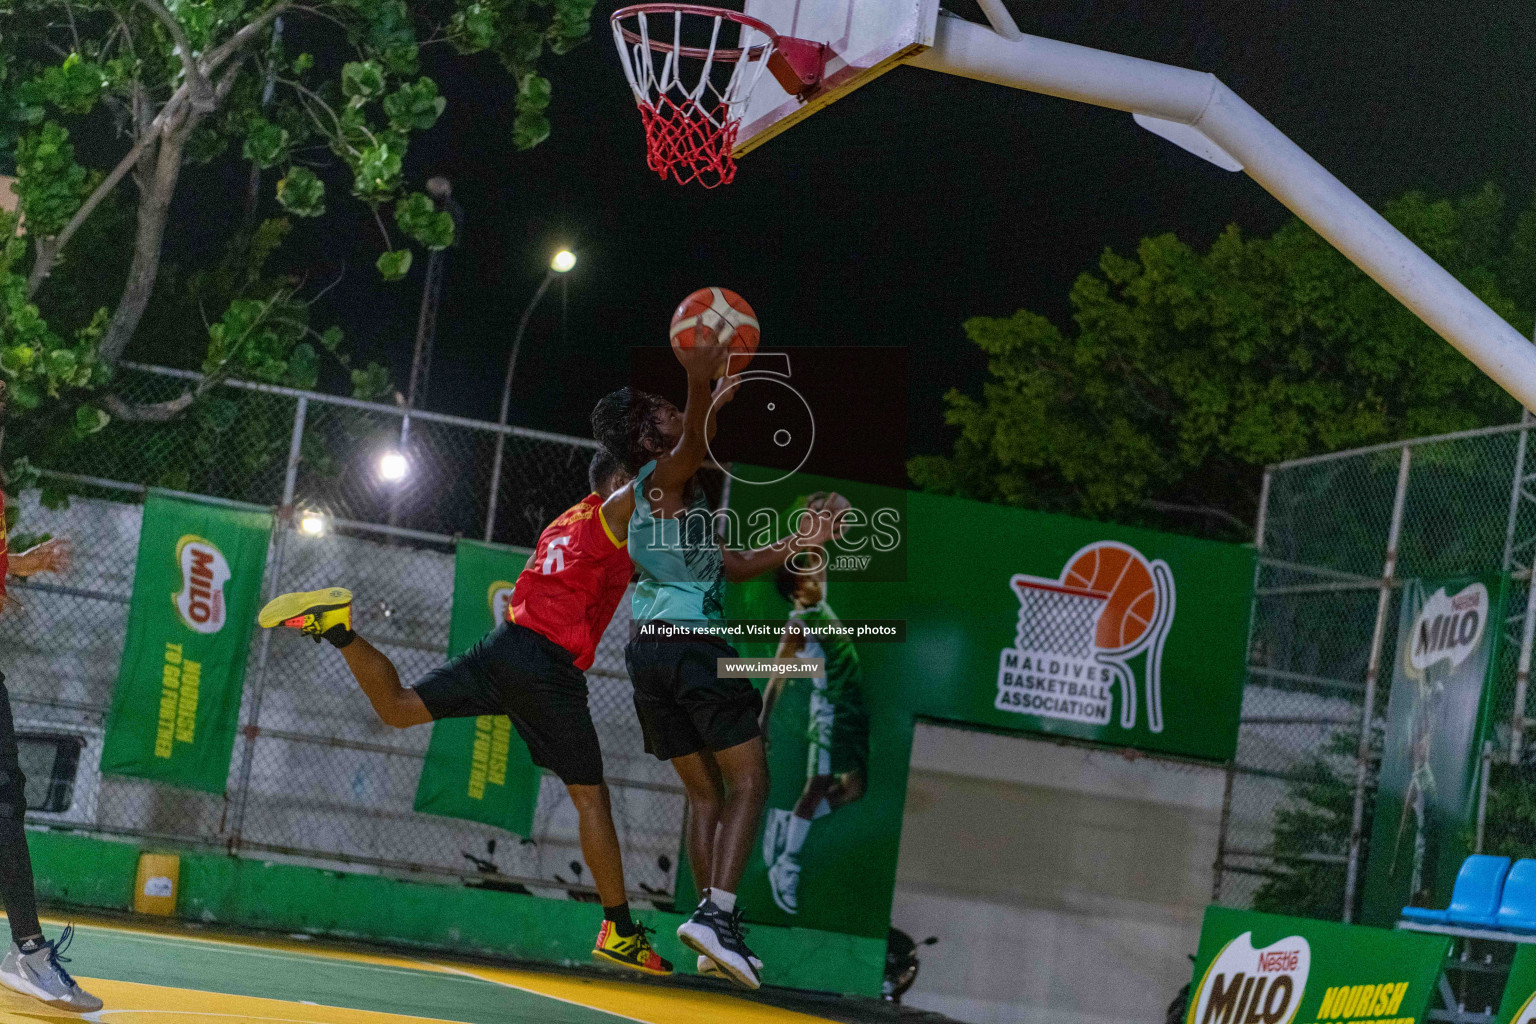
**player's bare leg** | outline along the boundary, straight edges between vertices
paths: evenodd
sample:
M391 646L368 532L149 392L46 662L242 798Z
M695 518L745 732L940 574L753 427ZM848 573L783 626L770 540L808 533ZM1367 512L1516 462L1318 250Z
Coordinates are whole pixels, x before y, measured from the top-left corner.
M713 884L713 853L724 797L723 783L718 765L712 753L706 750L672 759L672 764L684 786L687 800L685 836L690 865L698 888L704 894Z
M568 785L567 790L578 813L580 846L604 907L621 905L627 901L620 841L612 817L610 793L606 784L596 785Z
M779 820L779 827L774 839L765 837L765 843L774 842L772 851L765 850L770 890L777 905L788 914L798 913L798 886L801 868L801 854L813 821L862 798L867 787L863 770L855 769L838 775L829 774L817 775L810 778L791 812Z
M767 795L767 764L761 737L756 738L723 751L704 751L673 759L689 798L688 838L690 861L701 884L703 900L678 932L680 940L700 954L700 970L706 974L710 963L744 987L758 989L762 963L743 942L734 890L743 872Z
M761 737L754 738L725 750L714 752L725 784L726 800L721 810L719 831L714 848L712 862L712 883L714 888L734 892L743 872L755 838L767 796L769 781L765 749Z
M354 633L351 641L340 649L357 683L383 723L399 729L427 723L432 720L430 712L414 690L402 686L396 669L392 662L362 637Z
M593 950L595 958L657 977L670 975L674 967L651 948L648 937L649 929L631 918L624 878L621 844L612 818L611 798L606 782L595 785L567 784L567 790L577 811L580 845L604 911L604 921Z
M258 623L264 628L283 626L297 629L317 642L324 640L340 650L358 684L381 720L392 727L403 728L431 722L431 714L415 691L402 687L396 668L389 659L351 629L352 592L343 588L333 587L315 591L283 594L268 602L258 615Z

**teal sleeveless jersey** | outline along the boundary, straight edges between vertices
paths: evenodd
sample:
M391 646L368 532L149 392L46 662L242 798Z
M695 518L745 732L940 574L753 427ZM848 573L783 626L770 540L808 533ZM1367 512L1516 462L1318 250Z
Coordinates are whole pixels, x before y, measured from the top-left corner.
M629 526L629 552L640 573L633 596L633 618L636 622L658 620L679 624L722 623L725 577L723 557L714 532L711 510L701 494L679 518L671 519L656 515L646 495L646 483L657 466L654 460L642 467L634 482L635 507Z

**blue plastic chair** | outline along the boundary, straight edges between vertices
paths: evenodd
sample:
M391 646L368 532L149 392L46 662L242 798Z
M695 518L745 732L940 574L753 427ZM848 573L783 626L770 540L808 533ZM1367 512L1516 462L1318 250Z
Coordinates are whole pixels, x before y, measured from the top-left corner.
M1526 932L1536 932L1536 859L1520 859L1512 868L1506 880L1497 916L1497 926L1501 929Z
M1445 910L1408 907L1402 908L1402 917L1407 920L1432 924L1451 924L1477 928L1499 928L1499 911L1511 865L1510 858L1484 855L1473 855L1466 858L1457 875L1449 907ZM1536 884L1536 874L1532 874L1532 882Z

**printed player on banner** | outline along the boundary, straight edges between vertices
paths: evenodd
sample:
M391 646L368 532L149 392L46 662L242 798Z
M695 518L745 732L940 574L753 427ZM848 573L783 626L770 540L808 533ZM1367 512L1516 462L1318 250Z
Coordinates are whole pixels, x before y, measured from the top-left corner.
M1137 679L1130 660L1143 653L1148 727L1152 733L1162 733L1161 658L1175 610L1175 589L1172 573L1164 560L1148 560L1132 547L1115 541L1101 541L1083 547L1070 558L1058 579L1016 574L1009 583L1021 603L1015 645L1000 653L996 709L1101 726L1111 723L1113 687L1121 689L1121 728L1133 729L1138 721Z

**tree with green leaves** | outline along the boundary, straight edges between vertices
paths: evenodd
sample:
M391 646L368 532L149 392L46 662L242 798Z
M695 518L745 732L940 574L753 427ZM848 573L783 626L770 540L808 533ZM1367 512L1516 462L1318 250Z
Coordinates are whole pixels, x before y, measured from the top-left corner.
M1316 754L1296 765L1290 772L1286 802L1274 811L1272 848L1275 860L1259 872L1263 879L1253 893L1252 908L1264 912L1329 920L1341 920L1352 822L1355 785L1352 763L1358 752L1359 734L1340 730L1329 735ZM1362 834L1369 839L1375 808L1376 774L1370 773ZM1378 764L1385 730L1373 730L1371 756L1373 764ZM1358 918L1360 892L1354 910Z
M1312 230L1295 220L1268 237L1247 237L1231 226L1203 252L1170 234L1143 240L1133 259L1109 250L1071 289L1072 323L1066 328L1030 311L966 321L965 332L988 356L990 377L979 396L949 392L947 420L960 431L951 456L915 458L909 466L913 481L927 489L995 502L1249 540L1263 466L1281 460L1426 434L1511 422L1520 414L1518 404ZM1536 300L1536 202L1516 215L1491 185L1460 200L1433 200L1415 192L1386 205L1384 215L1516 327L1529 334Z
M551 84L539 71L547 55L567 52L587 37L593 0L0 0L0 164L13 163L20 217L0 217L0 373L11 386L11 417L24 416L51 400L66 399L78 433L101 429L110 416L152 422L179 417L210 387L230 375L302 387L313 387L322 355L340 355L341 332L311 325L308 310L317 284L265 269L295 218L320 218L338 202L333 185L340 179L346 199L366 205L381 234L377 269L386 281L402 279L412 265L412 246L438 250L453 242L453 219L406 181L404 158L414 135L432 127L447 105L435 82L421 72L426 47L493 54L516 84L515 145L526 150L548 137ZM206 317L203 384L167 401L131 403L106 386L155 301L196 302L176 314ZM162 288L162 254L184 168L217 160L249 163L252 193L196 195L198 217L235 226L225 260ZM378 370L355 370L354 387L366 392L378 385ZM81 300L110 289L99 306ZM261 204L273 208L269 218L255 216Z

